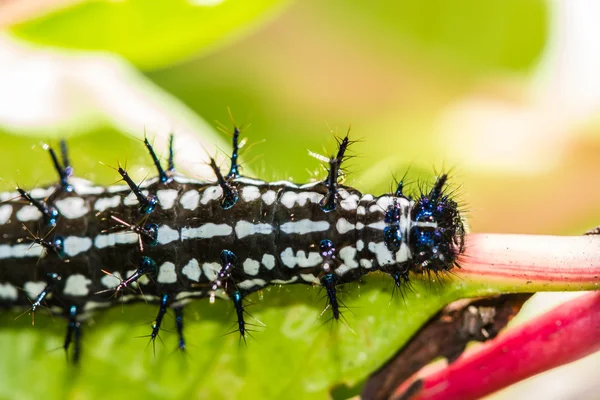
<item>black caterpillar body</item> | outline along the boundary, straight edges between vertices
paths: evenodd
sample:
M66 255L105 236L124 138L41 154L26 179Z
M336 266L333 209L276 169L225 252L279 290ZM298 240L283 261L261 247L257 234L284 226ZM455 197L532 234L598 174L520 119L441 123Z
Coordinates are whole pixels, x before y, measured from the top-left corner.
M145 142L159 174L138 187L120 166L118 171L126 185L101 187L71 176L66 147L62 145L62 160L49 148L60 182L49 188L0 193L0 307L37 309L42 306L68 319L65 351L74 343L74 361L80 358L81 323L92 311L126 302L143 300L160 304L158 314L152 328L151 339L156 339L167 308L175 310L180 349L184 349L182 306L192 298L229 298L233 301L242 338L247 332L244 316L244 296L270 285L297 284L322 285L334 318L340 318L340 304L336 296L339 285L359 280L365 274L380 270L391 275L398 287L409 282L409 272L438 274L454 268L457 256L464 250L464 230L457 204L443 191L448 177L441 175L430 190L414 200L405 195L401 182L395 193L376 197L339 184L340 170L349 141L347 137L339 141L338 154L330 159L326 180L300 185L285 181L266 182L241 176L237 165L239 131L235 129L230 172L224 176L212 159L216 182L200 182L174 174L172 143L167 169L163 169L150 144Z

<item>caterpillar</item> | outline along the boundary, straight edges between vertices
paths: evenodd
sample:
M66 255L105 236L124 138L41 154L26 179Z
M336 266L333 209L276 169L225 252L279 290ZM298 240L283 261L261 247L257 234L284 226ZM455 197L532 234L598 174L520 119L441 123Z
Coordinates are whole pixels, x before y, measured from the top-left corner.
M366 274L381 272L390 275L397 288L410 284L410 273L438 275L450 271L465 248L465 231L459 207L446 189L449 175L441 174L430 189L422 192L414 199L405 193L403 180L399 182L394 192L378 196L362 193L341 183L348 148L352 143L348 136L338 139L338 152L327 160L327 177L304 185L285 181L268 182L241 175L238 162L240 129L234 128L230 169L224 175L214 159L210 159L215 181L200 181L176 174L172 134L167 165L163 167L147 137L144 142L158 175L154 178L136 184L122 166L115 169L124 184L104 187L74 176L65 141L61 142L60 158L52 147L47 147L59 182L46 188L0 193L0 309L24 309L33 315L42 306L67 319L67 327L63 347L76 364L81 358L82 323L96 311L129 302L144 301L159 304L149 337L153 344L158 335L167 309L174 309L179 349L185 350L183 306L194 298L230 299L237 319L236 329L244 341L250 332L246 318L245 299L249 294L273 285L299 284L321 286L332 318L336 320L342 317L338 291L342 285L358 281Z

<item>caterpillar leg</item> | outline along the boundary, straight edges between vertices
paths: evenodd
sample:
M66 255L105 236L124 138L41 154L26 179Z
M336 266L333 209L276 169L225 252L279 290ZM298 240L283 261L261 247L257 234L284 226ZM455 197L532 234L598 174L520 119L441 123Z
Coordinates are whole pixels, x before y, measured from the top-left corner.
M76 306L71 306L69 310L69 321L67 326L67 330L63 346L64 351L67 355L71 344L73 344L73 352L72 359L74 364L78 364L81 354L81 342L82 332L81 323L77 319L78 310Z
M186 349L185 338L184 339L183 329L184 325L183 318L183 308L182 306L180 307L176 307L174 308L175 316L175 320L176 328L178 336L178 347L181 351L185 351Z
M169 295L165 294L161 297L161 301L159 306L159 310L155 319L152 325L152 330L150 336L150 342L152 342L153 349L155 353L155 341L159 334L161 327L162 322L164 317L166 313L169 300Z

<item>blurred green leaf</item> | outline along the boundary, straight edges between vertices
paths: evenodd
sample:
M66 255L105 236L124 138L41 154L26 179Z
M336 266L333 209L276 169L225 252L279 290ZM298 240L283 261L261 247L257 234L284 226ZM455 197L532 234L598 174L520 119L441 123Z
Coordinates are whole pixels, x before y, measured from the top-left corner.
M142 69L150 69L164 67L209 50L264 20L287 3L287 0L255 0L251 1L235 0L220 1L182 0L149 2L142 0L128 0L124 1L97 1L83 2L13 27L11 31L19 37L39 44L83 50L101 50L120 54Z
M545 0L509 0L497 2L491 1L465 0L455 1L434 0L425 2L415 1L405 1L401 2L389 0L365 3L357 2L348 3L339 0L327 4L333 10L344 10L345 24L353 25L356 30L374 31L376 36L385 40L374 41L372 37L364 37L357 39L368 41L377 47L381 47L392 54L396 52L402 54L408 48L421 55L426 55L430 62L442 62L448 65L486 73L499 69L514 70L527 70L535 64L544 48L548 27L548 6Z
M447 303L457 298L482 294L482 288L460 282L444 285L434 284L415 278L414 291L392 297L392 279L377 272L360 284L345 285L341 297L348 308L343 310L344 320L331 322L329 309L320 316L324 303L318 289L301 285L272 287L250 296L247 321L253 325L252 339L245 345L235 330L235 316L231 302L219 301L210 306L207 300L195 301L185 308L185 331L189 350L184 356L177 351L173 316L165 318L161 339L156 341L156 357L147 338L157 307L145 305L127 305L99 313L90 325L84 324L84 355L79 369L68 367L61 346L66 322L59 318L52 320L42 310L36 314L36 326L32 328L28 314L13 322L16 313L0 315L0 340L3 357L0 357L0 375L4 381L0 388L0 397L7 398L86 399L105 398L290 398L329 398L331 391L340 386L349 386L351 391L357 391L362 381L392 355L433 315Z

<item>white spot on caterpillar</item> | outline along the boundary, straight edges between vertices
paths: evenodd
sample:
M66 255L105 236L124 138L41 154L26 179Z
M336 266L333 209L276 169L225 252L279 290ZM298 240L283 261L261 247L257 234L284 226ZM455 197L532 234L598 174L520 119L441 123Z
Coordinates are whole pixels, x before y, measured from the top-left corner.
M369 250L376 256L378 264L382 266L394 263L395 261L393 254L389 251L384 242L374 243L376 242L370 242L368 246Z
M438 227L438 223L436 222L413 222L413 226L429 228L434 228L434 229Z
M43 247L39 245L34 243L35 244L17 244L12 246L8 245L0 245L0 259L15 258L33 257L37 257L41 256L44 252Z
M238 284L238 286L242 289L248 289L252 288L256 286L263 287L267 284L266 283L265 281L261 279L252 279L248 280L245 280Z
M183 184L204 184L207 182L205 181L199 180L182 176L180 175L176 175L173 177L176 182Z
M160 266L159 271L157 278L157 282L160 284L169 284L177 282L177 274L175 270L175 265L171 262L165 262Z
M384 222L383 221L379 221L379 222L368 224L367 227L373 229L384 230L388 225Z
M245 177L239 177L235 179L234 178L234 182L244 183L245 184L257 186L262 186L266 184L266 182L261 180L254 179Z
M294 253L291 247L287 247L281 254L280 257L282 261L283 264L290 268L294 268L297 263L296 260Z
M108 247L112 247L119 244L130 244L138 242L138 235L133 232L118 232L120 233L103 234L97 235L94 240L94 246L99 249Z
M292 208L295 204L296 203L297 195L295 192L286 192L281 196L280 201L280 203L286 207L288 208Z
M269 183L269 185L274 186L284 186L292 188L298 188L298 185L286 180L280 180L282 181L277 181Z
M404 262L412 258L411 252L407 244L403 242L400 247L396 254L396 262Z
M350 194L347 190L343 189L339 189L338 192L338 196L342 199L340 202L341 207L346 210L354 210L358 207L359 197L357 194Z
M69 276L66 281L64 289L63 294L71 296L87 296L89 293L88 285L89 285L93 282L83 275L79 274L75 274Z
M356 243L356 247L358 251L362 251L364 247L364 242L362 240L358 240Z
M312 221L308 219L304 219L296 222L286 222L280 226L281 231L288 234L306 234L312 232L326 231L330 228L330 224L326 221Z
M361 267L368 269L372 268L372 261L367 259L361 259L359 262Z
M40 219L42 217L42 213L34 206L30 205L26 205L17 211L16 216L17 218L20 222L33 221Z
M157 235L157 239L159 244L166 244L176 240L179 240L179 232L166 225L162 225L158 228Z
M355 258L357 254L357 249L351 246L347 246L343 248L339 251L339 253L340 257L344 263L345 264L346 264L349 269L357 268L359 266Z
M364 229L365 225L363 223L359 222L357 222L356 227L357 230L361 230Z
M160 203L162 209L165 210L172 208L178 195L178 191L174 189L165 189L161 190L158 190L156 194Z
M269 254L264 254L261 261L264 266L269 270L273 269L275 265L275 258L273 255Z
M270 282L273 284L281 284L279 285L290 284L296 282L298 278L299 277L295 276L288 280L285 280L275 279Z
M320 285L320 281L312 274L299 274L301 278L302 279L307 282L310 282L317 285Z
M366 214L366 210L364 206L358 206L356 211L357 215L364 215Z
M353 269L342 263L335 271L338 276L342 276L350 270Z
M323 195L319 193L315 192L300 192L300 193L288 191L283 194L280 199L280 203L288 208L292 208L297 204L300 206L304 206L309 201L313 203L318 204L323 197Z
M340 218L337 222L336 224L336 228L340 234L344 234L356 228L356 226L348 221L344 218Z
M72 257L80 253L88 251L92 246L92 240L87 237L83 237L69 236L64 239L64 251L67 255Z
M12 301L17 300L18 296L18 294L17 290L12 284L8 283L0 283L0 299Z
M0 225L5 224L10 218L13 209L11 205L5 204L7 205L4 205L0 206Z
M107 187L106 190L109 193L113 193L122 192L130 190L130 188L126 185L115 185L113 186Z
M253 201L257 199L261 196L259 188L255 186L244 186L242 190L242 197L244 201L249 202Z
M121 282L121 277L120 272L116 271L109 275L107 274L101 278L101 284L107 288L112 289L116 288Z
M196 228L185 227L182 229L181 236L182 240L197 238L210 238L218 236L226 236L231 235L233 231L232 227L226 224L218 224L208 223Z
M201 275L201 272L198 261L196 259L192 259L183 267L182 272L187 278L193 281L198 282Z
M217 275L221 268L221 265L218 263L204 263L202 266L202 270L210 282L214 281L217 277Z
M258 261L248 258L244 261L243 265L244 271L246 274L254 276L258 274L260 266L260 264Z
M277 195L275 191L271 190L269 190L263 194L262 197L263 202L267 205L270 205L274 203Z
M54 188L51 187L46 189L42 188L35 188L30 191L30 196L35 199L43 199L48 197L54 192Z
M115 208L119 206L121 202L121 197L120 195L116 195L112 197L106 197L100 198L95 202L94 209L101 212L104 211L109 208Z
M79 197L69 197L64 199L55 201L55 204L60 214L66 218L70 219L74 219L79 218L87 214L90 210L84 199Z
M291 247L288 247L282 252L280 256L283 264L289 268L293 268L297 265L302 268L315 266L322 262L322 256L317 252L309 252L308 257L306 255L305 251L301 250L294 255L294 253Z
M200 201L200 196L197 190L190 190L183 194L179 200L184 209L193 210L194 210L198 207L199 199Z
M269 224L253 224L249 222L245 221L240 221L236 223L235 229L238 239L240 239L250 235L257 234L271 234L274 228Z
M206 204L210 202L211 201L217 200L221 198L223 194L222 189L220 186L211 186L204 189L201 201L202 204Z
M24 289L26 293L29 298L34 299L38 297L46 287L46 282L40 281L35 282L33 281L29 281L24 284Z
M93 186L91 182L87 180L81 178L75 177L69 177L69 184L74 188L74 192L80 195L96 195L101 194L106 190L101 186Z

